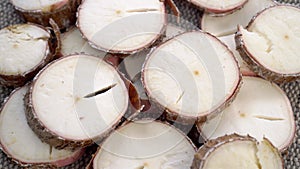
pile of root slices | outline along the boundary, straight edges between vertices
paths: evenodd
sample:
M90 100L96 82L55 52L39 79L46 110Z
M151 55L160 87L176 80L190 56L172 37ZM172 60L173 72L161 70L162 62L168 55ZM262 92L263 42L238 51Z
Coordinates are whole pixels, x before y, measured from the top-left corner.
M172 0L83 0L50 0L38 1L10 0L29 23L8 26L0 31L0 85L16 88L5 101L0 110L0 143L2 151L17 164L29 168L56 168L76 163L89 146L98 146L97 151L90 155L91 162L84 167L94 169L268 169L284 169L281 154L287 150L294 140L296 127L293 111L289 99L278 85L300 79L300 54L296 51L300 45L300 9L294 6L278 4L270 0L230 0L226 1L188 0L204 12L197 30L188 31L178 23L167 22L166 6L171 7L171 11L178 16L186 11L179 11Z

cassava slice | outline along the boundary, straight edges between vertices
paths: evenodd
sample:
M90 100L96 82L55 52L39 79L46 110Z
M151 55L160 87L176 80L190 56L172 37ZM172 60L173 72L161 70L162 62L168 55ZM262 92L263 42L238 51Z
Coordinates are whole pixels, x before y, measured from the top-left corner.
M66 32L67 33L62 34L61 41L62 39L61 54L61 55L65 56L73 54L77 54L82 53L88 54L100 57L101 58L105 58L103 57L107 54L105 52L97 50L91 47L85 39L83 39L78 29L74 27Z
M231 35L219 37L220 40L227 45L237 59L240 66L241 71L243 75L257 75L252 71L251 70L245 62L241 57L239 53L236 49L235 42L235 38L234 34Z
M97 57L90 56L81 54L82 55L73 55L62 58L53 62L43 69L35 78L26 99L27 111L27 118L30 126L37 135L45 142L59 149L65 148L74 149L87 146L91 144L95 141L101 140L109 134L121 120L122 116L126 113L129 102L129 98L126 86L120 74L116 71L114 67Z
M193 157L195 153L195 148L191 141L183 134L172 126L160 122L152 121L154 122L146 121L135 121L137 122L132 122L123 126L110 135L103 143L95 155L92 163L93 169L101 169L105 168L116 169L160 169L164 168L181 169L189 169L192 163Z
M21 165L32 168L42 168L61 167L72 163L76 161L83 153L83 149L75 151L62 150L58 150L45 143L41 142L28 125L25 115L25 110L23 98L30 86L27 85L23 87L15 90L6 101L4 105L1 110L0 119L0 142L2 149L12 160Z
M0 51L0 83L4 85L11 86L20 86L24 85L27 81L34 77L37 72L46 64L53 58L54 50L51 43L52 38L50 34L50 31L43 27L32 24L20 24L18 25L12 25L0 30L0 42L1 46Z
M284 168L282 159L280 153L266 138L259 142L253 138L249 136L241 136L234 134L233 135L223 136L213 140L209 141L202 146L195 155L193 163L191 169L248 169L282 169Z
M200 26L202 30L210 33L216 36L223 36L233 34L237 31L237 25L241 25L246 26L253 16L260 11L266 8L277 4L272 0L249 0L242 8L230 14L222 16L214 16L210 14L206 13L204 13L201 19L201 23Z
M244 76L243 79L243 84L236 98L231 105L220 114L202 124L197 124L204 138L209 139L214 139L223 135L235 133L243 135L247 135L248 134L260 141L265 137L269 139L275 146L281 150L285 150L292 142L295 135L295 124L294 117L291 105L286 95L277 85L257 77Z
M157 47L146 59L142 72L142 81L148 96L162 107L166 109L167 114L167 119L184 123L194 123L197 119L199 120L208 115L220 111L227 106L234 98L238 90L241 80L240 73L237 62L231 51L215 37L206 33L198 31L194 31L181 34L166 42Z
M159 0L149 0L145 1L135 0L109 0L111 1L103 0L85 0L78 9L78 21L77 25L84 36L94 48L106 51L106 52L124 54L129 54L137 52L147 48L160 38L165 29L166 20L165 7L163 2Z
M76 13L78 5L81 3L81 0L25 0L10 0L14 6L24 17L28 22L31 22L39 24L46 26L49 26L49 19L52 18L58 25L60 29L66 28L76 23Z
M234 11L244 7L242 6L248 2L248 0L229 0L224 1L216 0L187 0L199 7L204 9L206 13L222 14L226 14ZM252 0L249 0L250 1Z
M245 30L242 26L240 26L236 35L236 43L237 49L242 57L248 64L253 71L259 75L271 81L278 82L278 83L291 81L300 77L300 55L297 51L300 44L300 9L292 6L282 5L271 7L259 13L249 24Z

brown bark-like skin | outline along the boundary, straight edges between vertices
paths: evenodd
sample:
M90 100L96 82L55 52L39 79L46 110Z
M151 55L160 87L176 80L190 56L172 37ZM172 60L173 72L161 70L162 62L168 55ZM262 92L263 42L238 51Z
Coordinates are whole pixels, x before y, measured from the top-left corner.
M244 61L248 64L250 69L255 73L260 76L263 77L268 80L277 83L284 83L294 81L300 78L300 71L299 73L291 74L284 74L276 72L273 71L265 67L255 59L252 54L248 51L247 47L244 42L243 36L241 32L240 28L238 25L238 30L236 34L235 35L236 48L239 53ZM286 6L284 5L277 5L265 9L257 14L258 15L254 16L247 26L246 29L248 29L259 15L271 8L283 6ZM290 7L292 5L285 5ZM300 8L294 7L298 9Z
M23 17L24 17L26 21L35 23L40 24L44 26L50 26L49 21L51 17L55 22L56 22L60 29L64 29L70 27L70 26L75 24L76 20L76 14L77 8L80 4L82 0L68 0L68 2L64 5L58 8L55 6L51 6L49 11L35 10L26 10L15 6L15 9L20 12Z
M210 154L223 145L230 142L241 141L250 141L257 145L258 144L257 140L250 136L241 136L237 134L230 134L232 135L227 135L220 137L216 139L210 140L203 145L194 156L193 165L192 163L191 169L201 169L203 168L206 161ZM272 147L273 149L277 150L271 143L268 139L264 138ZM278 154L281 158L279 151L277 151ZM282 161L282 169L284 168L283 163Z
M56 163L57 162L45 163L27 163L19 160L15 158L6 150L5 146L2 145L0 141L0 148L7 156L10 159L15 163L22 167L22 168L29 169L45 169L43 168L51 169L55 169L59 167L61 167L63 166ZM5 105L9 100L17 91L21 89L21 87L14 89L10 95L5 99L3 105L0 109L0 111L1 113ZM84 149L80 150L79 150L78 154L77 152L75 157L74 155L74 162L77 160L84 154L85 150ZM28 86L32 84L28 83L24 86ZM68 162L67 165L69 165Z
M56 60L45 67L40 72L34 79L30 88L24 99L25 101L26 112L26 116L28 123L30 127L37 135L42 141L50 145L51 145L57 149L63 149L74 150L92 145L95 142L99 143L109 135L120 123L124 121L124 116L131 117L135 109L140 106L140 102L136 99L137 95L134 87L127 82L121 73L120 76L123 79L126 86L129 91L129 102L130 106L128 106L131 110L127 110L123 115L119 117L118 121L111 126L110 129L101 134L95 138L91 138L84 140L74 140L63 138L59 136L55 133L50 130L38 119L37 114L33 106L32 93L34 86L35 82L39 77L40 74L52 64L62 59L73 56L71 55ZM95 57L99 60L101 58Z
M56 35L52 34L48 40L48 46L45 53L43 58L41 62L39 63L34 67L28 71L21 74L13 75L8 75L0 74L0 84L2 85L15 87L19 87L24 85L34 77L39 71L41 69L48 63L53 60L55 52L56 51L58 46L57 39ZM52 32L48 29L39 25L28 23L28 25L33 25L43 29L50 33ZM11 27L15 27L19 25L14 25Z
M208 117L214 117L214 116L222 111L232 103L238 93L239 90L242 84L242 74L241 74L239 65L237 60L234 56L230 49L225 45L224 45L229 51L231 53L232 57L235 61L238 66L239 72L239 77L236 88L235 88L233 92L223 103L219 105L215 108L201 116L189 116L183 115L178 112L175 112L170 110L159 103L156 99L151 97L150 93L145 86L147 85L144 80L145 78L144 77L145 67L142 68L142 82L144 86L144 88L152 103L156 104L159 110L164 110L163 117L164 118L171 121L180 123L185 124L189 124L202 123L206 121ZM219 42L223 44L225 44L219 40L219 39L210 34L206 32L203 32L203 33L213 37ZM156 49L153 49L148 55L145 62L146 63L148 61L149 57L154 51ZM174 38L181 35L180 33L179 35L175 36L172 38L162 44L166 43Z

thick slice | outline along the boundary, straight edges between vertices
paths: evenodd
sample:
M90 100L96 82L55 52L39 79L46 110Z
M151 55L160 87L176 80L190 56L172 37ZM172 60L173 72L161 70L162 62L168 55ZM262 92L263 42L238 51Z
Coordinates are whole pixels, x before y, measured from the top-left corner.
M195 153L195 148L191 141L187 137L172 126L159 122L141 121L137 121L128 124L120 128L110 135L100 147L93 160L93 169L100 169L106 168L115 169L160 169L164 168L181 169L189 169L192 163L193 157Z
M20 24L18 25L8 26L0 31L0 42L1 46L0 51L0 83L9 86L21 86L25 84L28 80L32 79L39 70L53 58L54 51L50 42L52 38L50 34L50 31L43 27L32 24Z
M204 13L201 20L201 26L200 24L201 29L212 34L216 36L223 36L233 34L237 31L237 25L239 25L246 26L253 16L260 11L266 8L277 4L272 0L249 0L244 6L244 7L230 14L222 16L214 16L207 13Z
M196 119L201 119L209 114L221 111L224 108L231 102L238 90L241 80L240 73L237 62L231 51L222 43L216 38L206 33L195 31L181 34L157 47L148 57L144 65L142 75L142 80L148 96L162 107L166 109L168 119L174 121L179 121L183 123L194 123Z
M223 135L235 133L243 135L247 135L248 134L254 137L258 140L262 140L264 136L269 139L275 146L281 150L285 150L292 142L295 135L295 126L294 116L290 102L284 92L276 85L257 77L249 77L245 76L243 79L243 84L234 102L220 114L202 124L197 124L204 138L209 139L214 139Z
M28 85L21 88L15 90L6 101L4 105L1 110L0 119L0 143L3 151L13 160L19 164L24 166L31 167L61 167L72 163L76 161L82 154L84 150L73 151L75 152L64 150L58 150L45 143L41 142L39 138L35 134L28 125L25 115L25 110L23 98L29 88Z
M232 12L239 9L243 7L243 5L247 3L249 1L247 0L228 0L224 1L216 0L187 0L199 7L204 8L205 12L209 13L220 14L224 14Z
M129 98L126 86L122 78L114 67L99 58L86 55L73 55L55 61L42 70L35 79L29 93L26 98L27 110L27 118L30 126L37 135L45 142L59 149L66 148L72 149L87 146L93 143L93 139L100 140L109 134L121 120L127 109L129 102Z
M78 21L77 25L84 36L94 48L113 53L128 54L134 53L140 51L149 47L161 36L165 29L166 17L164 3L159 0L149 0L145 1L135 0L97 0L99 1L91 0L85 0L79 8L78 15Z
M222 42L226 44L233 53L235 57L236 57L240 66L241 71L243 75L257 75L252 71L251 71L247 64L241 57L239 53L236 49L235 44L235 37L233 33L232 35L231 35L220 37L219 38Z
M233 134L235 135L232 135L220 137L214 140L211 140L206 143L199 149L194 158L194 161L191 169L248 169L282 169L284 168L281 156L278 150L266 139L264 139L260 142L258 142L253 138L249 136L245 137Z
M58 25L60 29L66 28L76 23L76 13L78 5L81 3L81 0L42 0L44 1L38 0L10 0L17 10L21 12L25 19L29 22L40 24L45 26L49 26L49 19L52 18Z
M268 8L257 15L249 24L245 30L241 25L236 36L236 46L242 57L248 64L253 71L259 75L271 81L278 82L278 83L291 81L300 77L300 54L297 52L300 44L300 9L292 6L281 5Z

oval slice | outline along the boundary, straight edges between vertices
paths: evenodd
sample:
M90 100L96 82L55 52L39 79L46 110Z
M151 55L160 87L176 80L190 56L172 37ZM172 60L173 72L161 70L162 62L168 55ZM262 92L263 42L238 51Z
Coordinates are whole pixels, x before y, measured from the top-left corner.
M198 6L205 9L205 11L209 13L220 14L228 13L236 10L240 8L249 1L247 0L228 0L224 1L214 0L187 0Z
M208 13L204 13L201 19L201 21L200 26L202 30L210 33L216 36L223 36L233 34L237 31L237 25L239 25L246 26L251 18L255 15L260 11L266 8L277 4L272 0L249 0L241 9L237 10L230 14L222 16L215 16Z
M23 87L15 90L6 101L4 105L1 110L0 119L0 143L3 151L13 160L19 164L25 166L29 167L30 166L34 168L37 167L61 167L72 163L76 161L83 153L83 149L72 152L67 150L58 150L43 142L38 138L28 125L25 114L25 108L23 99L25 95L29 88L29 86L27 85Z
M35 78L29 94L26 98L27 108L27 118L32 129L42 140L59 149L64 148L75 149L79 147L84 147L89 145L96 141L103 139L118 124L128 108L129 100L128 92L125 84L121 77L114 67L99 58L86 55L73 55L57 60L49 65Z
M156 101L159 105L167 110L167 118L173 121L177 120L184 123L194 123L196 119L204 117L212 113L218 112L228 105L234 97L239 87L241 80L240 74L237 62L231 51L222 43L216 38L206 33L194 31L181 34L157 47L148 57L144 65L142 75L143 84L150 99Z
M0 83L4 85L11 86L20 86L24 85L27 81L32 79L39 70L53 58L53 55L50 44L51 36L49 31L45 28L32 24L20 24L18 25L12 25L0 30L0 42L1 46L0 51Z
M246 135L248 134L260 141L265 137L269 139L273 144L273 145L281 150L285 150L292 142L295 135L295 123L294 116L290 102L285 94L277 85L257 77L244 76L243 79L243 84L236 98L230 106L225 109L222 113L202 124L197 124L204 138L209 139L214 139L223 135L236 133L242 135Z
M85 0L78 9L78 21L77 25L85 38L91 43L93 47L102 50L113 53L130 54L145 49L151 45L160 37L164 30L166 19L164 3L158 0L149 0L145 1L135 0L113 0L109 1L105 0Z
M275 6L267 9L258 14L249 24L245 30L241 25L236 36L236 40L237 48L243 58L255 73L271 81L274 81L280 83L294 80L300 77L300 55L296 52L300 44L300 36L299 32L300 28L300 9L292 6L283 5L279 6Z
M191 141L184 135L172 126L159 122L141 121L137 121L128 124L120 128L110 135L101 146L95 155L93 161L93 169L111 168L112 169L140 169L144 168L159 169L163 168L184 169L189 169L192 163L193 157L195 152L195 148Z
M266 139L265 139L260 142L258 142L253 138L249 136L246 137L237 135L230 135L217 138L218 139L211 140L206 143L199 149L194 158L193 164L191 169L215 169L219 168L226 169L282 169L284 168L282 159L279 151Z

